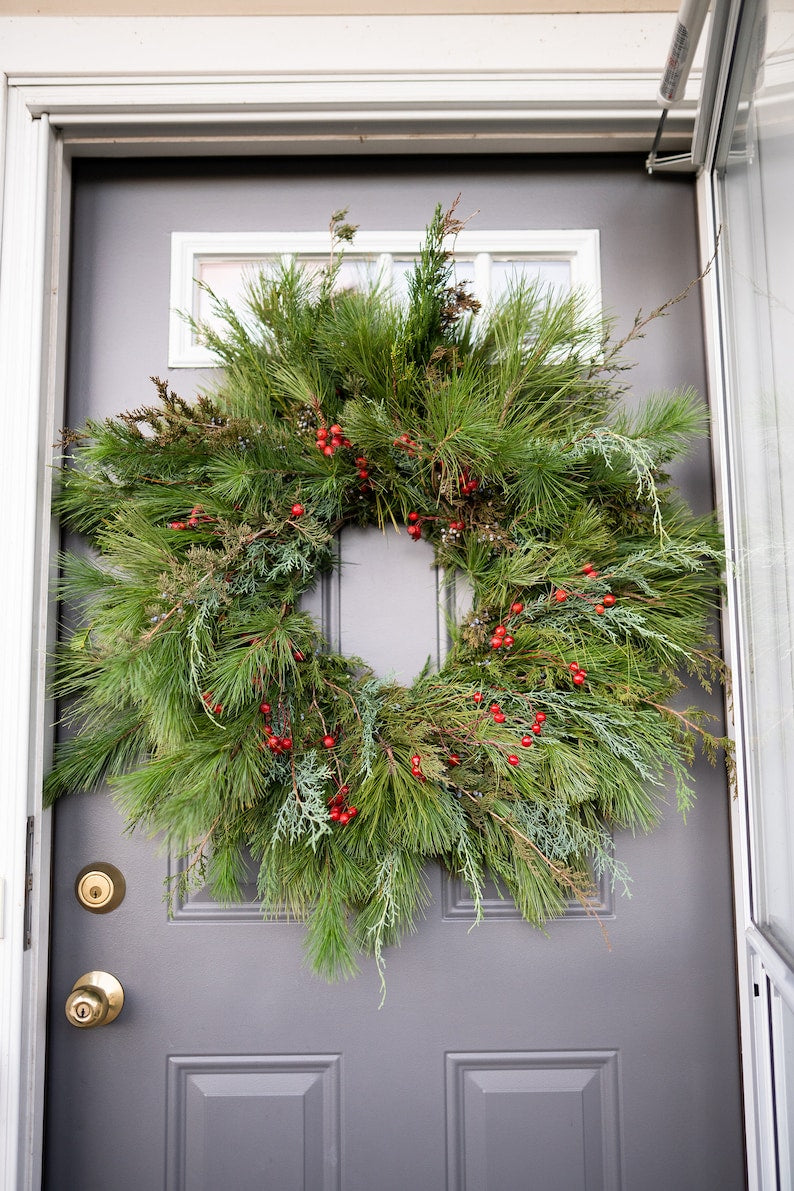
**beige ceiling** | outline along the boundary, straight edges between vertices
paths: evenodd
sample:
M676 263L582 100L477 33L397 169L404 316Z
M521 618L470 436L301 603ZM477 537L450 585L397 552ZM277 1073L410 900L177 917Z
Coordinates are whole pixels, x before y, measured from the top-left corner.
M252 16L261 15L298 16L434 14L506 14L541 13L549 14L621 12L647 13L677 11L679 0L0 0L0 15L53 16Z

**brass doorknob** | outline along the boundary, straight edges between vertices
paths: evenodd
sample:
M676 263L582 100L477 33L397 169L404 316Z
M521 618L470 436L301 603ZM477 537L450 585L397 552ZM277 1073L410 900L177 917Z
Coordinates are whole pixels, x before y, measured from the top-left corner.
M80 977L75 983L67 999L65 1009L67 1020L74 1026L80 1028L89 1028L109 1024L120 1014L124 1001L124 991L119 981L109 973L98 971L92 971Z

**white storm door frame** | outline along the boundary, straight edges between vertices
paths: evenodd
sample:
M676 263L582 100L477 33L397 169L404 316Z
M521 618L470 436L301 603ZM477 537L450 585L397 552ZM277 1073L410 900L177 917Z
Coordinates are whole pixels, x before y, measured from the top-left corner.
M502 72L498 69L449 72L446 59L439 68L363 74L324 69L311 76L196 75L191 35L164 68L136 76L121 72L93 76L76 72L119 57L117 21L91 21L89 42L60 48L56 74L0 77L0 115L5 134L0 160L2 235L0 242L0 389L6 445L4 496L5 599L0 631L6 699L0 725L3 789L0 799L0 1191L35 1191L40 1186L49 908L49 815L41 809L41 779L51 747L44 667L54 625L48 608L56 536L50 524L51 464L63 405L71 158L75 156L365 152L646 150L656 125L655 93L658 69L602 69L602 61L615 61L576 17L581 57L589 55L593 70ZM670 122L680 140L690 135L695 103L690 101ZM552 30L565 18L524 18L524 30ZM403 46L422 40L409 26L426 18L399 18ZM669 22L660 23L653 58L662 64ZM188 34L202 22L172 20L157 25ZM125 35L137 53L136 24L127 22ZM349 22L340 18L337 35L342 48ZM504 49L496 40L489 54L497 65ZM240 22L241 58L249 23Z

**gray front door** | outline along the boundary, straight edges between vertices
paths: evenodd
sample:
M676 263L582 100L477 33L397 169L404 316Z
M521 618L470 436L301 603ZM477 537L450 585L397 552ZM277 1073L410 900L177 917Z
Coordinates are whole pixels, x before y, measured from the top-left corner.
M633 878L631 899L602 890L611 951L595 923L573 910L544 935L519 920L511 905L494 895L476 929L467 890L434 869L427 874L434 900L415 934L387 956L387 999L380 1010L377 973L367 960L358 979L329 987L313 977L303 963L301 925L260 919L254 904L219 909L205 894L192 897L169 918L162 891L169 861L148 839L127 833L107 794L72 796L56 809L46 1183L47 1191L670 1191L729 1191L745 1187L734 986L727 792L722 774L704 765L698 772L698 801L685 826L671 807L651 837L618 836L617 853ZM343 205L366 230L421 228L436 205L462 192L461 211L478 210L481 229L599 227L605 304L627 329L638 307L649 309L681 290L697 271L693 190L689 180L648 180L638 160L543 160L455 159L78 163L76 170L68 424L148 402L150 374L166 376L169 240L172 230L318 230ZM383 630L378 598L356 603L356 570L386 596L398 572L409 596L389 640L396 669L405 632L431 653L437 624L427 561L403 540L390 539L385 563L372 557L372 545L342 574L340 624L356 624L356 653ZM696 295L654 326L636 350L635 386L642 391L706 382ZM63 1005L76 978L94 968L112 972L127 990L124 1010L108 1027L79 1031L66 1022ZM78 871L98 860L114 863L126 876L127 896L115 911L101 916L82 909L73 892ZM678 479L695 506L706 508L712 496L706 448ZM200 377L175 372L169 383L189 396ZM362 542L349 538L341 547L349 559Z

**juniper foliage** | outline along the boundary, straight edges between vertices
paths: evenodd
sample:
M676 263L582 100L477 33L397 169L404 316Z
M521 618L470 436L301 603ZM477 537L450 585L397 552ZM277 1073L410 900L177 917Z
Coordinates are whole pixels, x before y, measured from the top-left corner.
M477 314L477 303L453 281L449 239L461 226L454 212L436 209L403 308L383 288L338 291L336 253L319 277L290 264L251 281L243 313L217 302L225 329L201 331L225 367L216 392L187 402L156 378L156 402L84 428L62 473L57 508L65 524L83 534L94 551L64 556L60 593L80 618L57 656L54 684L72 732L60 742L46 788L48 799L108 782L125 814L187 859L185 882L208 880L223 899L238 896L245 851L253 855L265 913L287 912L308 922L307 953L317 971L328 978L354 973L358 949L382 959L426 905L423 865L437 859L470 886L478 913L486 875L511 895L528 921L542 926L574 897L588 905L593 870L625 883L607 828L648 829L656 822L661 784L672 772L683 812L692 802L690 766L698 740L712 753L721 745L696 708L682 713L674 702L687 672L706 689L722 675L717 649L707 630L723 557L715 520L691 514L669 482L666 469L705 428L704 408L691 391L654 395L633 415L621 406L620 362L577 293L557 299L533 285L518 285L501 304ZM409 689L373 677L363 662L332 651L299 599L334 562L333 538L344 525L405 525L411 512L445 572L465 577L472 591L471 612L451 628L452 648L440 673L424 672ZM334 217L335 248L355 231L340 211ZM330 817L335 800L358 811L347 823ZM492 646L499 625L513 645Z

